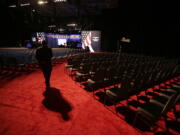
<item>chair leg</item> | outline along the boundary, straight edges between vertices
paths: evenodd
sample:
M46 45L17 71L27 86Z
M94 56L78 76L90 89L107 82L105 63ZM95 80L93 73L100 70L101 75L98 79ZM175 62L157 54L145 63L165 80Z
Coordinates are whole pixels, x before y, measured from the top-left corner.
M135 127L136 121L138 116L138 112L137 112L133 121L133 127Z
M105 93L104 98L104 102L103 100L104 107L106 105L106 101L107 97Z
M167 119L167 115L164 116L165 126L165 132L169 133L169 129L167 125L167 121L168 123Z
M114 103L114 106L115 114L118 115L118 112L116 108L117 108L116 105L118 104Z

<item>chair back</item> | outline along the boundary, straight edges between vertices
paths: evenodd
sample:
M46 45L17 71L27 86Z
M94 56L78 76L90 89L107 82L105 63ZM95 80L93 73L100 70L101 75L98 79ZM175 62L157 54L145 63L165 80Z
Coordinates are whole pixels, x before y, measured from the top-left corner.
M171 96L168 100L163 109L161 113L162 115L166 115L166 114L176 103L180 97L180 96L179 92L177 92Z

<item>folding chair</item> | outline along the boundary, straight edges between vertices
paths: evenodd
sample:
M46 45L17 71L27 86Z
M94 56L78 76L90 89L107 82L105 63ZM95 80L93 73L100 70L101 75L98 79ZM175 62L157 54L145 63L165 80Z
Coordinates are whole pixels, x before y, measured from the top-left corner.
M170 97L168 99L165 104L159 104L157 100L153 99L150 100L150 102L145 103L141 105L137 108L137 112L134 120L133 123L134 127L137 123L137 120L141 120L142 121L149 126L154 126L156 121L157 121L162 117L164 117L166 120L166 115L168 111L173 108L177 101L177 98L179 98L179 93L176 93L174 94Z

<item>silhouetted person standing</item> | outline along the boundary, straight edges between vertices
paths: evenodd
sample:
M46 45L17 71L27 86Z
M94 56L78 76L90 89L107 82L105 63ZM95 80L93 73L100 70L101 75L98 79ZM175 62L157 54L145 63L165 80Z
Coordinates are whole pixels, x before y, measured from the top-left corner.
M39 64L40 67L43 73L45 80L46 88L47 90L50 86L50 79L52 68L51 60L52 56L52 49L47 46L47 42L45 41L43 41L42 44L42 46L37 49L36 52L36 59L38 60Z

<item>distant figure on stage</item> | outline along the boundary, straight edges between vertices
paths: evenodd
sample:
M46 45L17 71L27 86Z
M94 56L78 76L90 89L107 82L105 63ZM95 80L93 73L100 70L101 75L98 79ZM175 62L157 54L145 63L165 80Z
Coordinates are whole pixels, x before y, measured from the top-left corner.
M38 61L40 68L42 71L45 79L46 89L50 88L50 79L52 68L51 60L52 56L52 49L47 46L47 42L45 41L43 41L42 43L42 47L41 45L38 49L37 47L36 54L36 58Z

